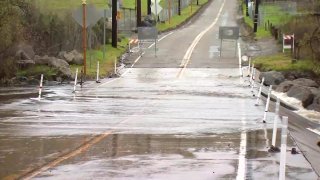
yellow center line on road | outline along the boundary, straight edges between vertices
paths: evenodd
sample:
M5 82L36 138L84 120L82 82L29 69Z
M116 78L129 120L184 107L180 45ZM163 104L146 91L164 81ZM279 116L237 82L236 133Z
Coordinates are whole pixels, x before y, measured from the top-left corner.
M181 68L177 76L177 78L181 78L190 61L192 54L195 48L202 38L209 30L215 26L217 22L221 15L223 8L225 4L225 0L224 0L217 15L217 16L214 20L212 24L203 31L200 33L198 35L193 41L191 45L189 47L184 56L182 61L181 62L180 66Z
M86 151L90 148L104 139L115 132L115 130L111 130L95 136L89 140L84 142L84 143L77 148L65 154L58 156L57 158L50 162L21 175L17 178L20 179L29 180L46 171L58 165L64 161L74 157ZM144 106L142 109L126 119L116 124L115 127L124 124L131 119L131 117L138 115L144 112L144 111L148 106L149 108L151 103L152 106L152 101L149 103L145 103L149 105Z

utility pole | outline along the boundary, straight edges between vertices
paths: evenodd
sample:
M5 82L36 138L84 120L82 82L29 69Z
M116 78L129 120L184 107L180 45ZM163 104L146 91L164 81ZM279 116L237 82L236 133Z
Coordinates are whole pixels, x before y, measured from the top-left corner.
M181 0L178 0L178 15L181 16Z
M117 33L118 30L117 25L117 0L112 0L112 47L117 48L117 40L118 42Z
M259 16L258 18L259 14L259 1L261 0L256 0L255 7L254 23L254 29L253 29L256 34L258 26L258 22Z
M137 0L136 3L137 1L137 27L140 27L141 25L141 0Z
M83 20L82 35L83 37L82 38L83 54L83 64L84 68L83 66L84 75L86 75L86 51L87 39L86 24L86 0L82 0L83 12Z
M147 14L150 15L151 15L152 11L151 13L151 0L147 0Z

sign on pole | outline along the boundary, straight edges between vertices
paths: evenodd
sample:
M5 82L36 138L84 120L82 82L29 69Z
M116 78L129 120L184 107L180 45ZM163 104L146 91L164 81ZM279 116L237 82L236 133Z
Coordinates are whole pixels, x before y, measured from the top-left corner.
M157 15L161 12L163 8L161 7L159 3L161 1L159 0L151 0L152 3L151 8L151 12L156 15Z
M240 35L239 31L240 33L239 27L233 26L220 26L219 29L219 39L221 40L220 43L220 58L222 55L222 43L224 39L235 40L236 42L235 54L237 51L237 43Z
M97 10L95 6L91 4L86 6L87 10L86 8L86 27L95 25L103 16L104 18L104 11L102 10ZM83 26L83 11L82 7L78 7L73 13L72 16L79 25Z

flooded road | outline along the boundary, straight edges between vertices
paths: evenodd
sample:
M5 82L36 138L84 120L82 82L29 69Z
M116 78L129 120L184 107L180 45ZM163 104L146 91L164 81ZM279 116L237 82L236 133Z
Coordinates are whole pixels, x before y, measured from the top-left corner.
M239 167L245 170L243 176L249 179L272 177L276 179L278 175L279 155L267 152L271 139L271 130L272 124L262 124L261 120L264 110L263 106L254 106L255 100L247 85L241 83L236 69L187 69L183 77L175 78L181 69L167 68L157 69L134 68L117 80L104 83L92 88L87 87L77 92L74 97L72 93L72 86L54 87L46 94L40 102L28 99L17 99L1 104L1 114L8 114L0 118L0 157L1 177L33 177L37 179L89 179L93 177L100 179L204 179L218 178L235 179L239 176ZM291 179L317 179L310 165L301 154L292 156L288 151L287 177ZM241 140L245 142L245 160L243 164L239 164ZM288 150L296 145L289 139Z
M29 98L37 98L37 88L2 90L0 106L0 179L130 179L134 180L153 179L278 179L280 153L268 153L271 142L274 113L268 113L266 124L262 123L264 105L255 106L255 100L246 79L239 79L238 58L235 54L235 42L224 42L223 57L220 57L217 48L219 41L216 36L220 25L235 25L236 1L214 0L199 16L178 30L163 35L159 38L157 57L155 57L152 50L145 50L143 57L133 53L127 60L127 67L121 70L121 77L114 79L105 79L99 84L87 82L73 94L73 86L69 85L44 87L44 95L40 102ZM318 177L313 168L301 153L294 155L290 153L291 148L298 148L292 138L288 136L286 175L287 179L317 179ZM280 147L280 137L278 136L276 144ZM278 134L280 134L280 122L278 122Z

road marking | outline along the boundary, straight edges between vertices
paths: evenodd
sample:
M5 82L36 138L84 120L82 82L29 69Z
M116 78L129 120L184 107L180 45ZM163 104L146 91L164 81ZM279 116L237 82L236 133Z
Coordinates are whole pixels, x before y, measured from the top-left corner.
M128 73L141 58L145 53L143 52L141 55L136 58L134 62L131 66L130 68L126 69L126 70L123 74L122 73L120 77L121 77ZM95 89L111 83L117 80L119 80L119 78L114 78L116 79L113 79L104 83L102 83L99 85L95 87ZM167 37L173 34L175 32L171 32L167 34L160 38L158 41L159 42L166 38ZM94 89L90 90L89 90L84 93L85 94L92 92ZM152 43L154 44L152 44L147 48L151 48L155 43Z
M217 16L212 24L203 31L200 33L198 35L194 40L190 46L189 47L182 60L180 65L181 69L177 76L179 78L181 77L190 61L191 57L192 54L196 46L200 41L205 34L212 28L214 27L218 20L221 15L223 8L225 4L225 0L224 0L222 5L217 15Z
M308 130L318 135L320 135L320 131L316 129L306 128Z
M246 123L245 118L242 118L241 120L242 126L241 139L240 144L239 155L238 168L237 175L236 179L239 180L244 180L246 176L246 160L247 142L247 132L245 130Z
M159 42L168 36L174 33L175 32L171 32L166 35L160 38L158 41ZM153 43L147 48L150 48L156 44L154 43Z
M99 135L97 135L88 141L86 141L81 145L78 148L58 157L54 160L38 168L32 170L22 175L17 179L20 179L29 180L46 171L56 166L64 161L76 156L86 151L94 145L98 143L108 136L113 134L116 130L111 130ZM141 115L148 106L146 105L139 111L115 125L116 128L120 125L125 123L130 120L132 116ZM150 105L154 105L153 101L149 102L151 103L145 103Z
M21 177L18 178L28 180L33 178L43 172L47 170L56 166L62 162L73 157L86 151L95 144L99 142L106 137L112 134L115 131L110 131L103 134L96 136L90 140L81 145L80 147L75 150L63 155L52 161L39 168L32 171Z

